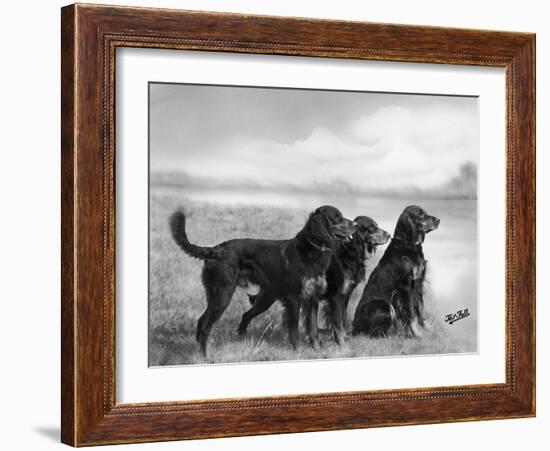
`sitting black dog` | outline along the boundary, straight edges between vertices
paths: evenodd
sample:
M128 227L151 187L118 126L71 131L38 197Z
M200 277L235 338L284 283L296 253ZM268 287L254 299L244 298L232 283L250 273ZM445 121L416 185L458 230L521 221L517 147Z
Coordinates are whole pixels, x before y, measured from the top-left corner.
M433 216L428 215L423 209L417 206L409 206L403 211L398 220L393 238L377 266L370 276L356 310L353 322L353 334L366 334L372 336L386 335L394 331L402 330L409 335L418 336L422 334L420 328L425 326L425 317L423 293L426 266L427 262L424 257L422 246L426 234L434 230L439 226L440 220Z

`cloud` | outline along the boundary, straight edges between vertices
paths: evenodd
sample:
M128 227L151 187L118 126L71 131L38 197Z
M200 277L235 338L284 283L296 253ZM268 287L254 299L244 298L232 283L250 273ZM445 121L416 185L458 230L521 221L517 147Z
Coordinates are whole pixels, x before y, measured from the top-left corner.
M187 171L198 176L214 176L221 179L238 179L253 180L261 184L275 185L292 183L307 185L344 179L361 189L390 188L397 188L401 186L413 186L424 189L440 185L455 175L458 167L474 156L460 148L449 151L433 152L417 146L412 142L404 139L394 139L392 144L385 142L366 144L357 142L345 136L338 136L327 129L315 129L308 138L289 144L279 143L271 140L238 138L224 144L224 148L211 152L205 151L190 158L184 164Z
M451 147L472 143L476 136L475 117L471 111L453 108L446 105L430 105L426 107L413 109L395 105L389 105L370 115L362 117L350 125L350 130L352 135L357 141L370 144L377 143L389 147L405 143L419 147L426 153L431 153Z
M167 143L151 139L151 168L158 171L168 170L183 171L193 178L215 180L219 183L238 184L274 188L291 186L306 190L313 186L337 186L361 192L398 192L404 190L416 190L421 193L433 190L471 194L472 184L461 175L455 180L459 171L466 163L477 161L477 116L473 99L426 96L363 95L368 108L362 106L357 95L352 97L355 103L353 109L345 110L348 100L337 103L340 116L330 110L330 102L324 101L320 112L295 101L289 110L288 103L293 97L282 89L269 96L262 92L262 104L252 91L240 90L241 95L246 92L249 103L242 105L226 94L230 109L220 106L222 113L216 113L214 107L221 91L209 100L208 115L194 114L193 127L184 127L180 134L177 124L167 119L158 130L170 129L173 136L179 137L170 141L170 152L164 151ZM212 115L219 115L220 129L208 124ZM279 94L287 96L284 102L266 104L267 99L275 99ZM308 99L313 100L329 94L308 94ZM301 113L310 118L296 126ZM285 134L285 119L293 131ZM246 110L245 121L240 115ZM191 116L178 114L182 118Z

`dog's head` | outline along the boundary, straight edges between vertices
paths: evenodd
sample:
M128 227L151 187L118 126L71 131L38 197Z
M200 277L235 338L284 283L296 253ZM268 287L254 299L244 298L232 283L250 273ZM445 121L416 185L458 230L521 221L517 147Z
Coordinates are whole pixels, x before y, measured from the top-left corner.
M376 247L387 243L391 235L386 231L378 227L378 224L372 219L366 216L357 216L354 221L356 224L356 230L354 234L354 238L359 240L363 245L367 256L371 256L376 251Z
M343 217L342 213L336 208L331 206L321 206L311 213L305 226L303 232L310 241L316 244L334 248L337 242L346 241L350 240L355 230L355 223L347 218Z
M428 215L425 210L418 206L413 205L405 208L398 220L395 231L394 237L412 244L422 244L426 234L438 228L440 221L437 217Z

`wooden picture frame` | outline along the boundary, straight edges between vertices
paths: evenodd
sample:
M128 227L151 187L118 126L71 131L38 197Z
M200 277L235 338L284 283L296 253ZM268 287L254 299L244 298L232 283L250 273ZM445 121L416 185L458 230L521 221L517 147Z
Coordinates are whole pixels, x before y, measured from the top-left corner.
M62 8L62 318L61 369L62 401L61 436L64 443L76 446L234 436L526 417L535 416L535 34L321 20L75 4ZM341 393L323 393L294 396L132 404L118 404L115 398L115 155L114 128L115 50L119 47L138 47L373 60L503 67L506 71L506 382L502 384L459 386Z

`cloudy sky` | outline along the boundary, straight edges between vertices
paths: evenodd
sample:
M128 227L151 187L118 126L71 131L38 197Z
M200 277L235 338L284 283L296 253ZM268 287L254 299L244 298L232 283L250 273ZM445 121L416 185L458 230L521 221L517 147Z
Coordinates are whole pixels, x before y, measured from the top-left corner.
M457 180L465 163L477 163L477 98L460 97L261 88L207 86L151 83L150 88L150 161L152 171L181 171L193 177L210 178L221 183L247 183L269 187L342 183L359 190L436 189Z

